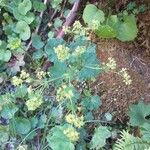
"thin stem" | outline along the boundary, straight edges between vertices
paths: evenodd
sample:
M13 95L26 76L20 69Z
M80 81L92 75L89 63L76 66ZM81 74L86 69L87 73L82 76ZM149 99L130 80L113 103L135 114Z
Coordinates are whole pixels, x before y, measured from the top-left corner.
M101 67L96 67L88 66L84 66L87 68L95 70L103 70L103 68Z
M40 26L42 22L42 19L44 12L43 10L40 14L40 16L41 20L39 24L36 28L34 33L37 34L39 30ZM32 41L31 39L26 48L26 51L28 51L32 43ZM48 0L44 0L44 4L46 5Z
M88 120L90 121L85 121L85 123L109 123L114 124L116 123L108 121L96 120Z

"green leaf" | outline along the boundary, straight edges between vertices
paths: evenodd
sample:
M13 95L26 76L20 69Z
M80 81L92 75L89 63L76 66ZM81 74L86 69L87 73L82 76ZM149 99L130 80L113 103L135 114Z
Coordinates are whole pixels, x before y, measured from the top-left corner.
M49 39L54 38L54 33L55 32L51 31L48 33L48 37Z
M46 10L46 5L43 3L36 0L34 0L33 3L33 7L36 11L41 12L45 10Z
M19 21L16 25L16 33L18 33L19 34L21 39L24 40L24 41L29 39L30 37L31 32L30 29L29 25L24 21Z
M38 118L37 117L33 117L30 119L31 125L32 128L36 128L36 127L38 123Z
M38 127L40 128L44 128L47 120L47 115L46 114L42 114L38 120Z
M11 52L8 50L0 50L0 60L6 62L8 62L10 60L11 56Z
M80 65L82 65L79 71L78 76L79 80L87 80L93 78L94 78L101 72L100 67L100 62L98 58L97 60L96 51L96 45L91 43L89 43L90 45L88 48L87 46L86 53L82 54L81 58L81 62Z
M23 2L18 5L18 11L21 13L19 14L26 15L27 12L31 10L32 6L32 4L30 0L23 0Z
M83 12L83 18L84 22L88 24L88 25L92 25L93 23L93 21L98 21L98 23L103 23L105 19L104 12L96 7L96 6L92 4L88 4L88 6L87 4Z
M13 9L13 14L15 18L19 21L24 21L28 24L31 24L35 18L35 17L34 13L30 12L27 12L27 14L25 16L21 14L20 13L18 10L19 9Z
M62 75L65 74L68 68L66 64L65 63L57 62L53 65L55 66L50 67L49 70L50 73L53 78L56 78L64 76Z
M62 39L54 38L50 38L52 39L49 39L45 47L45 51L48 56L48 59L53 62L56 61L57 61L57 57L54 51L55 50L53 49L59 45L64 44L64 40Z
M34 60L40 59L44 56L44 52L41 50L36 50L33 54L33 56L32 56Z
M18 86L16 89L15 96L18 98L22 98L26 96L27 92L27 87L24 85L20 85L22 86Z
M142 135L142 139L148 142L149 142L150 136L150 123L144 123L142 127L143 128L140 128L141 133Z
M52 128L50 132L47 137L47 140L50 148L52 148L52 150L62 150L62 148L65 150L75 150L75 147L74 146L70 141L65 135L63 132L63 128L62 130L59 126L55 126L57 127Z
M105 112L105 117L107 121L111 121L113 116L112 115L111 113L107 112L106 114Z
M150 115L150 104L145 104L144 102L140 102L136 105L134 105L134 104L129 107L129 110L128 115L130 118L129 122L131 125L132 126L137 126L142 127L145 123L149 123L150 125L150 119L145 119L147 118L145 117Z
M93 95L95 96L92 96L88 98L83 99L82 104L84 107L87 107L85 108L91 111L93 110L97 110L102 104L100 97L97 95Z
M14 128L17 132L17 133L21 135L28 134L31 129L31 124L29 120L24 118L18 118L20 117L16 118L13 120L12 120L11 124L13 129Z
M95 129L94 137L93 135L91 142L90 143L90 146L91 144L90 149L94 149L98 150L104 146L105 146L106 142L106 139L110 137L111 136L111 132L106 128L108 127L101 126Z
M113 28L108 25L100 25L99 27L95 32L99 37L106 38L112 38L116 37L117 33L116 32Z
M33 34L32 37L32 46L37 49L41 49L44 45L45 44L41 41L41 37L39 35L35 34Z
M54 27L57 28L61 27L63 22L62 21L61 19L57 17L54 22Z
M138 29L136 24L136 20L134 16L132 15L128 15L130 16L124 16L124 22L120 23L119 27L118 28L118 33L117 38L122 41L124 42L125 41L132 41L137 37Z
M8 104L4 106L3 107L2 111L1 112L1 116L6 119L10 119L14 117L15 113L18 111L18 107L14 104L10 104L12 103Z
M11 53L8 49L7 51L7 46L6 42L0 40L0 61L8 62L10 60L11 56Z
M0 125L0 145L2 146L0 148L2 148L2 149L6 149L4 148L6 146L5 143L9 140L9 127L8 126L2 126L2 125ZM4 147L3 146L4 146Z

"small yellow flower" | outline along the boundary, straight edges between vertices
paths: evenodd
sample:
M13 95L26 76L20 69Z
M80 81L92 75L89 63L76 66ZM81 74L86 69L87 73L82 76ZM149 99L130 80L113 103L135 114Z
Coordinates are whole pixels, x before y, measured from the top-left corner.
M65 118L67 122L73 125L78 128L81 128L84 124L84 117L82 117L84 116L78 117L73 114L68 114L68 116L67 114Z
M73 54L73 55L77 56L83 54L85 52L86 48L85 46L78 46L75 50Z
M26 104L28 108L28 110L33 111L37 109L38 107L39 109L39 107L43 102L41 98L37 97L34 97L32 98L27 101L26 100Z
M58 88L56 96L56 100L59 101L61 101L67 99L72 99L73 95L74 96L73 92L70 88L70 87L65 86L67 85L62 85L62 87Z
M79 134L73 127L69 127L71 128L66 128L68 129L64 130L64 134L71 140L69 141L75 142L79 140Z
M78 128L81 128L84 124L84 117L82 115L81 117L77 117L75 123L74 121L74 126Z
M30 76L29 73L26 73L25 70L22 70L20 76L21 79L25 80L26 79Z
M23 80L19 78L16 76L15 75L12 79L12 84L15 86L17 86L23 83Z
M106 70L112 70L116 69L117 64L116 63L115 59L111 57L108 58L108 63L104 64L106 65L105 69L106 67Z
M68 123L73 124L74 124L75 120L75 115L71 114L68 114L68 116L67 114L65 118Z
M41 79L45 77L46 73L47 72L41 71L37 71L36 77L39 79Z
M100 25L99 21L95 20L92 21L92 26L90 28L93 30L97 30L98 29Z
M21 39L17 38L10 38L8 42L9 42L8 47L9 48L13 50L17 49L21 47Z
M65 45L58 45L58 46L54 48L55 53L56 53L58 58L60 61L64 61L64 60L68 59L69 55L70 55L69 52L69 48L64 46Z
M128 73L126 68L122 68L120 72L119 70L119 76L120 74L123 78L123 82L127 85L131 85L132 83L131 77Z

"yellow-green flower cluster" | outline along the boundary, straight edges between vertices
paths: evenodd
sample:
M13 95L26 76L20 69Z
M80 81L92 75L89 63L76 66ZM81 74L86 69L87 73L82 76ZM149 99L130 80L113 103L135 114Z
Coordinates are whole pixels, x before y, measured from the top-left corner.
M12 78L12 84L15 86L17 86L23 83L23 80L20 78L16 76L15 76L13 77Z
M123 77L123 81L126 85L130 85L132 82L130 75L128 73L126 68L122 68L120 72L119 70L119 74Z
M22 70L19 77L16 76L12 77L12 84L15 86L21 85L22 84L24 80L28 79L30 75L28 74L30 73L27 73L23 70Z
M24 80L28 78L29 78L30 75L29 74L28 72L27 74L25 70L22 70L20 76L20 78Z
M56 53L59 60L62 61L63 61L69 58L70 53L69 52L69 48L67 47L64 46L66 45L58 45L58 46L54 48L55 53Z
M116 69L117 64L116 63L115 59L111 57L109 57L108 60L108 62L106 63L104 68L107 70L112 70Z
M93 30L97 30L98 29L100 25L99 21L95 20L93 20L92 23L93 24L89 27Z
M41 79L45 77L46 73L47 72L41 71L37 71L36 73L36 77L39 79Z
M68 116L67 114L65 118L67 122L73 125L78 128L81 128L84 124L84 117L83 116L79 117L75 116L77 115L72 114L68 114Z
M73 34L77 36L77 37L80 36L84 36L88 34L88 29L82 26L80 22L79 21L75 21L73 25L73 27L70 27L72 28L65 26L67 27L63 27L63 31L66 33Z
M72 99L72 98L74 95L72 90L70 86L69 88L67 85L62 85L62 87L58 88L56 96L56 100L58 101L62 101L68 99Z
M86 51L86 47L84 46L77 46L77 47L74 52L73 55L78 56L82 54Z
M71 127L69 128L68 128L64 130L64 134L71 140L69 141L76 142L79 140L79 133L74 129L76 128Z
M10 38L8 42L9 42L8 47L9 48L12 50L13 50L17 49L21 47L21 39L17 38Z
M25 102L27 103L26 104L28 108L28 110L33 111L37 109L38 107L39 109L39 107L43 102L42 98L40 97L35 97L37 96L33 97Z

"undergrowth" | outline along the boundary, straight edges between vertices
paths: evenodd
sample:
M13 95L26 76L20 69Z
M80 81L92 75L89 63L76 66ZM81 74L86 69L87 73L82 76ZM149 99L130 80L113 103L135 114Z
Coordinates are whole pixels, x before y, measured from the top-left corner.
M90 41L89 33L94 32L99 36L105 38L117 38L122 41L131 41L135 39L138 31L136 23L135 14L126 12L120 14L105 16L104 12L92 4L88 4L85 8L83 15L83 19L87 26L83 26L78 20L71 27L63 26L62 28L63 20L68 14L69 10L65 8L66 1L58 0L53 0L50 4L45 0L44 2L35 0L0 0L1 23L0 32L1 37L0 44L0 135L0 149L33 150L37 149L40 150L81 150L94 149L98 150L107 148L107 143L113 136L112 114L106 113L104 119L96 118L95 113L102 106L101 95L95 95L91 89L90 84L96 81L96 77L100 74L112 71L122 78L126 87L132 85L132 80L126 68L119 70L116 69L117 64L113 58L109 58L107 63L100 62L96 54L96 45ZM129 122L131 126L139 127L140 132L140 136L136 137L126 131L121 132L121 137L113 147L117 150L135 150L148 149L150 145L149 141L150 137L149 118L145 118L150 115L149 106L141 102L137 105L132 105L128 114L130 118ZM50 29L45 40L38 32L41 25L44 12L50 7L53 11L53 17L59 11L63 17L56 17L54 21L45 26ZM69 0L68 5L77 3L73 0ZM55 31L62 36L58 38ZM66 40L63 39L63 34L66 34ZM61 4L64 4L62 11Z

